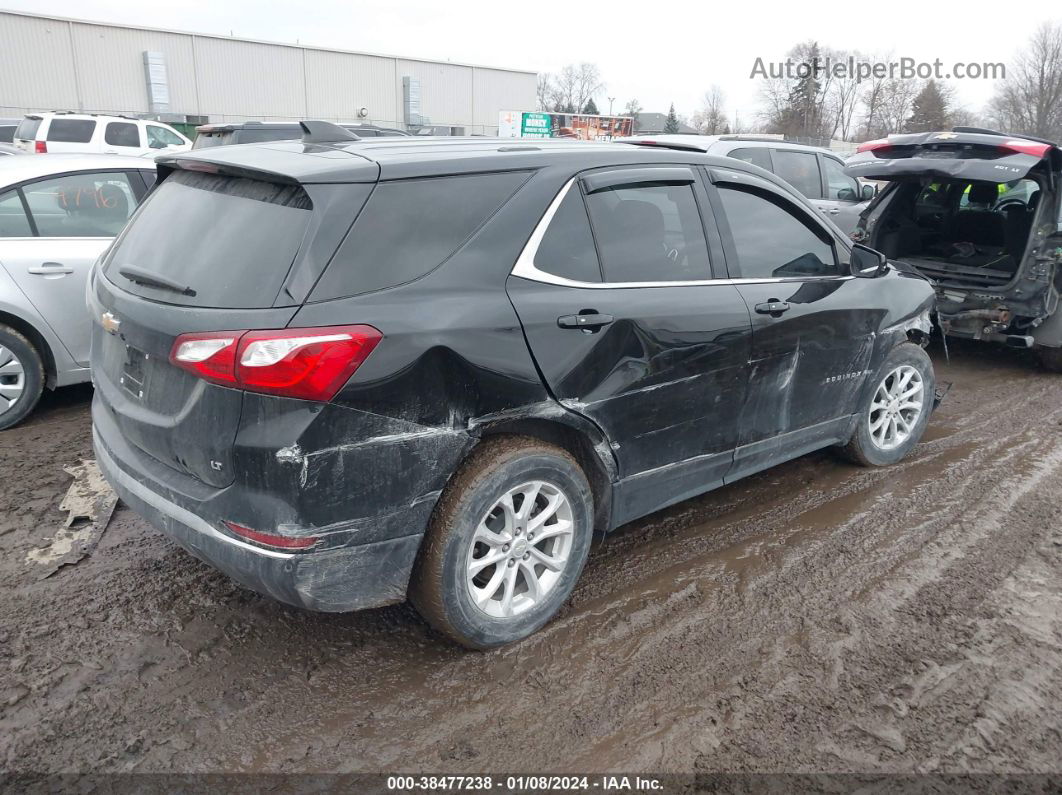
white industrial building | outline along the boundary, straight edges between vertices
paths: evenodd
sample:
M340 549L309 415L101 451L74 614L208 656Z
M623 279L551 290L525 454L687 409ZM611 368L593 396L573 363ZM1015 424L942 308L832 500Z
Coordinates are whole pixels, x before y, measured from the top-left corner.
M536 106L536 74L532 72L364 53L205 34L171 31L4 11L0 13L0 116L18 117L28 112L58 110L149 116L166 121L196 123L253 120L289 120L305 118L369 123L406 129L431 126L439 133L496 135L500 110Z

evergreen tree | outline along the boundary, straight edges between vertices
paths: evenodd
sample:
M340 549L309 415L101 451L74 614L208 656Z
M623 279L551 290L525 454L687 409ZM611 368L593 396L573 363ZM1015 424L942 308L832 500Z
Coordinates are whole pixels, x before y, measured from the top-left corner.
M815 68L822 61L818 42L811 42L803 59L806 69L806 73L799 77L789 94L787 106L785 110L784 132L801 137L818 137L820 124L820 98L821 84L816 74Z
M670 106L664 126L663 132L669 134L674 134L679 132L679 123L673 102Z
M599 111L592 97L587 100L582 110L582 113L592 115L598 115Z
M911 132L930 132L946 130L950 127L950 110L948 106L948 98L935 80L930 79L925 84L921 91L914 100L911 107L911 115L906 122L906 131Z

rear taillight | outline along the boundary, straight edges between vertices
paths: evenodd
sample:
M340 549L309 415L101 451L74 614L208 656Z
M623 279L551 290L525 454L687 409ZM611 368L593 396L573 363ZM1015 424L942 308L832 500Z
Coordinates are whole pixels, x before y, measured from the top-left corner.
M887 149L891 147L891 144L887 138L864 142L858 145L857 150L858 153Z
M382 334L370 325L181 334L175 342L170 355L171 363L211 382L240 389L322 402L331 400L364 361L382 338Z
M999 147L1004 151L1014 153L1020 153L1032 155L1036 157L1044 157L1050 147L1050 144L1041 143L1025 140L1008 140Z
M230 521L222 522L231 532L240 537L258 544L279 549L292 550L301 550L308 549L318 543L320 537L286 537L254 530Z
M47 153L47 145L45 141L41 140L36 140L35 142L34 149L35 153Z

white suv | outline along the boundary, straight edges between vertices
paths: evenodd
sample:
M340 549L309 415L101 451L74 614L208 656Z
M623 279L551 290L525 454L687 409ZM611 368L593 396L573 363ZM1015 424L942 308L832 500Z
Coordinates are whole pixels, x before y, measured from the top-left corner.
M139 156L152 155L162 152L174 153L191 149L191 141L169 126L158 122L129 117L59 112L26 115L15 131L14 143L28 153L101 153Z

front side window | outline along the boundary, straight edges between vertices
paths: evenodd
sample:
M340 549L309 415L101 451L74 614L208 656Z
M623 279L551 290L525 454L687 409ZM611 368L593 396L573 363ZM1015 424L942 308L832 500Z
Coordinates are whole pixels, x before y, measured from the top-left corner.
M827 198L838 201L857 202L861 200L859 183L854 178L844 173L843 165L831 157L823 157L823 166L827 184L828 194Z
M746 148L736 149L730 152L728 156L737 159L750 163L770 171L772 170L771 159L769 149L765 147Z
M601 272L587 213L578 185L572 185L551 221L535 255L534 264L538 270L568 279L583 282L601 282Z
M805 197L813 199L819 199L823 198L822 194L820 173L816 154L795 151L778 149L773 152L774 172L777 176L786 181Z
M48 128L47 140L51 142L80 143L87 143L91 141L96 127L96 120L53 118Z
M136 124L123 122L112 122L107 124L105 132L105 143L114 146L131 147L138 148L140 144L139 132Z
M127 175L123 173L80 173L41 181L23 186L23 193L40 237L113 237L123 228L136 206L136 198Z
M184 141L175 133L171 130L157 125L148 124L146 128L147 133L148 147L155 149L162 149L172 146L179 146L184 144Z
M712 277L706 240L692 185L663 185L624 186L595 192L588 197L587 202L601 258L605 282L661 282L706 280Z
M735 247L741 278L782 278L836 276L841 272L835 258L833 244L828 242L799 217L797 208L766 193L720 186L719 193Z
M32 231L21 200L17 190L13 190L0 195L0 238L25 237L32 236Z

